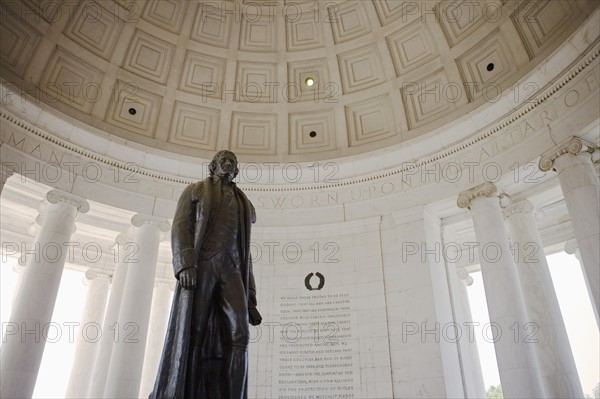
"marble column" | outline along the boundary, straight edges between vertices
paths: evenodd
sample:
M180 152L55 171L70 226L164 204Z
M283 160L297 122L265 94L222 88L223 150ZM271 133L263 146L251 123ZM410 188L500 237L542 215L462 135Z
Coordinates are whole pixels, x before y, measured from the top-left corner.
M535 342L534 346L538 361L542 381L547 394L554 398L583 398L583 393L564 323L540 236L533 213L534 209L533 205L526 199L507 206L504 210L509 236L513 244L513 256L517 265L523 295L530 325L525 329L521 329L521 334L528 335L528 339Z
M0 398L32 397L46 341L45 336L48 332L66 258L71 235L75 230L75 220L78 213L86 213L89 209L89 204L85 199L57 190L50 190L45 197L49 204L42 225L37 234L33 250L29 255L21 287L13 308L9 324L7 326L1 356Z
M19 292L24 278L26 267L26 263L22 261L21 256L13 267L13 271L18 274L16 282L14 286L12 297L12 307L14 308L16 302L19 296Z
M393 397L404 398L427 397L447 397L456 398L465 396L457 343L454 334L454 319L452 313L447 273L441 251L441 219L423 205L382 217L380 228L381 247L386 307L388 318L388 335L392 373Z
M476 336L469 333L474 330L473 318L471 312L467 290L467 286L473 285L473 279L466 270L462 269L457 270L453 263L448 262L449 274L449 278L453 293L454 307L455 317L461 331L461 336L458 341L462 362L463 371L466 395L469 398L484 398L486 394ZM452 255L448 259L456 259L456 256Z
M118 235L115 242L118 246L118 256L116 260L114 273L113 273L108 302L105 313L102 329L103 333L97 353L93 362L94 366L91 381L86 398L98 398L102 397L104 391L113 345L118 337L115 329L118 324L118 319L126 278L129 262L136 259L129 256L135 248L133 241L133 235L126 232Z
M163 234L170 229L170 224L166 219L140 214L135 214L132 219L132 224L136 227L133 241L137 247L137 252L134 258L138 261L129 264L117 326L119 335L113 346L104 393L103 397L112 398L128 398L137 397L139 392L146 344L159 247Z
M521 333L515 338L515 331L521 331L528 321L515 262L512 258L506 229L500 207L497 189L494 184L487 182L459 194L458 207L470 209L478 245L479 257L490 319L490 328L483 330L488 339L494 342L501 383L505 398L546 398L541 382L533 345L524 340Z
M110 276L102 272L95 271L90 269L85 273L85 282L88 286L85 304L76 335L74 360L66 393L66 398L74 398L78 399L86 397L89 385L91 381L95 355L99 347L99 342L103 334L102 325L110 284Z
M172 296L175 286L175 280L168 280L162 279L156 282L153 295L148 336L145 352L140 392L138 397L147 398L153 389L160 361L170 313L172 301Z
M20 288L24 279L27 262L27 253L21 253L16 263L13 267L13 271L18 274L17 280L13 288L12 307L14 307L16 301L19 296ZM43 215L47 208L47 202L44 198L40 203L38 207L39 212L34 221L28 226L27 230L28 234L32 236L31 241L26 243L28 245L34 245L34 241L36 236L39 231L39 228L43 221Z
M577 240L573 239L566 242L564 248L564 252L570 255L574 255L578 261L581 267L583 268L583 265L580 252L577 244Z
M600 303L600 183L592 161L592 153L597 150L589 143L576 137L571 137L544 154L543 154L539 163L540 170L547 171L554 169L558 174L560 184L582 258L585 280L591 293L592 305L597 322L600 326L599 310Z

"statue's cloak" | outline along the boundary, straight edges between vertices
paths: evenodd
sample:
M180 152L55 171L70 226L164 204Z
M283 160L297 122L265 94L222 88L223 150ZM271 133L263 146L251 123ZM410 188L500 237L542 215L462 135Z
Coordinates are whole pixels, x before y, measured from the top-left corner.
M182 270L192 267L202 267L199 254L207 227L214 222L210 217L213 204L217 207L221 202L221 190L219 178L214 176L188 186L181 195L177 205L172 227L172 245L174 274L177 278ZM161 359L153 391L150 395L150 399L185 399L185 382L191 338L191 317L193 305L193 290L185 290L177 281ZM249 301L255 301L255 286L252 271L252 263L250 253L250 233L251 225L256 219L254 207L240 189L236 185L235 190L240 201L241 267L243 281ZM207 336L217 340L205 343L203 356L218 357L223 348L219 340L217 316L213 313L210 318Z

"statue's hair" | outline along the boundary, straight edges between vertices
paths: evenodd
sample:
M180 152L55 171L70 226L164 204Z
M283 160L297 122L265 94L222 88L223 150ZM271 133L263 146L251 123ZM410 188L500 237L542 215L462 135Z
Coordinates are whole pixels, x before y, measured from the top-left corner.
M214 175L217 166L217 162L222 156L226 154L228 155L232 155L236 163L236 168L234 174L234 178L236 177L239 172L238 162L237 159L236 155L232 152L228 150L219 150L215 155L209 165L209 173L211 177Z

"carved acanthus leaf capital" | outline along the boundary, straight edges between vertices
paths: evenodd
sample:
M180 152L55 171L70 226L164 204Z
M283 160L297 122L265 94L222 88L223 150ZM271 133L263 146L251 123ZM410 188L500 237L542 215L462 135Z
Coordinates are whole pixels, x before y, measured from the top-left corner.
M576 155L584 152L593 153L596 149L594 145L578 137L571 136L548 151L542 154L539 163L539 169L544 172L552 170L554 166L554 162L561 156L567 154L571 154Z
M458 208L470 208L471 201L479 197L493 197L498 195L498 191L496 186L490 182L486 182L482 184L460 193L457 202Z

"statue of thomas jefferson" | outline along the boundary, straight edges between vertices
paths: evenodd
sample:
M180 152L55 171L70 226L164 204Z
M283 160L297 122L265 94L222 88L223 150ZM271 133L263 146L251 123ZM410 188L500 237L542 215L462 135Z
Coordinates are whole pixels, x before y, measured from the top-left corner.
M178 281L176 287L160 365L154 389L149 397L158 399L175 398L182 399L219 398L242 399L247 397L247 350L249 339L248 324L259 325L262 318L256 308L256 297L250 252L250 225L256 221L255 211L251 203L233 181L239 170L235 154L224 149L216 154L209 166L210 176L204 180L190 185L183 191L177 205L172 228L172 246L174 274Z

